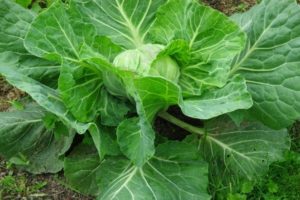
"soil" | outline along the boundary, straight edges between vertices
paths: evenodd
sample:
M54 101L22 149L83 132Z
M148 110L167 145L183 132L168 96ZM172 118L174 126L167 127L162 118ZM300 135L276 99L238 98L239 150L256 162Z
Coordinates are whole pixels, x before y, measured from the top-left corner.
M10 104L9 102L19 99L23 96L25 95L25 93L13 87L6 83L4 79L1 76L0 78L0 112L7 110L10 106Z
M250 8L252 6L256 4L257 0L203 0L203 2L209 5L218 10L219 10L228 15L230 15L237 12L243 12Z

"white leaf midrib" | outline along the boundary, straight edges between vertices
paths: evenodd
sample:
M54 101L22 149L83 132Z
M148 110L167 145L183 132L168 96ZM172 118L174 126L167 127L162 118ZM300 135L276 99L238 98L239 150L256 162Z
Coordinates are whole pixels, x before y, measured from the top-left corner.
M146 12L141 20L140 24L137 27L133 25L132 21L130 20L125 11L123 7L124 0L123 0L121 4L120 5L119 0L115 0L117 5L117 9L118 9L121 15L125 21L126 23L126 25L130 31L132 36L132 38L136 47L137 47L144 43L143 38L140 37L140 27L147 14L147 12ZM149 5L151 5L151 0L148 2L150 2ZM135 12L134 10L133 13Z
M228 151L240 156L241 157L253 163L254 163L256 162L249 157L240 152L239 152L228 145L212 137L208 136L205 137L219 146L223 149L225 150L223 151L227 150L228 150Z
M262 41L261 40L264 36L271 28L276 21L281 17L281 13L280 12L266 28L265 24L264 27L265 29L263 31L256 40L254 44L247 50L247 52L242 59L235 64L232 68L230 73L231 75L233 74L240 69L240 67L251 55L257 48L258 44ZM287 6L284 10L288 9L291 6ZM266 20L264 18L264 24ZM248 41L249 43L250 45L250 41Z

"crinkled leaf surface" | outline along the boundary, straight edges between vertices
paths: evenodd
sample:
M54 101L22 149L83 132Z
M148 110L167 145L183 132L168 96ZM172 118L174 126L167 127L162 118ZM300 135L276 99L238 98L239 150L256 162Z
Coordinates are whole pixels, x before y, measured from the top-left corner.
M55 173L59 171L63 168L63 160L59 157L63 157L64 153L68 150L73 140L74 132L70 131L64 136L58 140L54 138L54 131L46 129L43 123L43 118L45 115L45 111L40 107L36 105L27 105L25 110L21 111L13 111L0 113L0 155L5 157L7 159L15 158L19 157L25 161L26 165L24 166L25 170L38 174L39 173Z
M97 178L97 182L100 192L98 199L104 200L121 199L149 200L156 199L158 200L163 199L181 200L179 199L200 200L211 199L207 192L208 180L207 176L208 170L207 164L200 158L196 148L188 144L177 142L171 142L158 146L155 157L148 161L143 167L139 168L131 164L131 162L122 157L110 157L104 160L100 163L97 156L87 155L86 162L81 162L81 157L71 157L66 160L69 164L68 170L82 172L77 174L66 172L66 174L72 176L73 183L79 182L84 177L79 174L91 175ZM81 165L76 164L80 161Z
M232 73L241 73L247 80L249 90L254 100L254 106L250 111L253 116L267 125L279 129L288 126L300 117L300 58L299 54L300 48L300 8L294 0L277 1L275 0L263 0L260 4L254 7L248 12L234 16L233 18L242 28L247 33L248 37L247 46L241 54L235 60L233 64Z
M227 118L223 117L218 119L213 120L207 123L206 127L207 135L201 139L199 147L203 155L210 164L210 171L212 183L216 185L222 183L227 185L225 186L233 185L241 179L245 179L252 180L264 174L268 169L268 167L272 162L281 160L285 151L289 150L290 146L290 138L286 129L280 130L273 130L257 122L243 122L238 128L234 122Z
M84 20L94 24L96 28L99 35L104 35L108 37L115 43L129 49L135 48L145 43L150 43L149 39L147 38L149 29L153 23L155 19L155 13L159 6L161 6L166 0L132 0L128 1L124 0L85 0L87 1L76 0L76 5L85 16Z
M234 57L244 47L244 33L231 21L227 17L221 13L216 11L209 7L200 4L193 0L171 0L160 8L157 14L157 19L151 29L151 35L154 40L164 44L168 44L175 39L181 39L186 41L190 52L189 64L182 66L180 84L182 87L185 95L200 95L201 90L195 88L202 88L203 84L208 85L212 85L220 87L226 83L229 71L230 70L227 61Z
M251 96L248 92L245 79L240 76L235 76L222 88L211 89L199 97L184 99L180 106L184 114L191 117L201 119L208 119L227 113L240 109L249 109L253 104Z

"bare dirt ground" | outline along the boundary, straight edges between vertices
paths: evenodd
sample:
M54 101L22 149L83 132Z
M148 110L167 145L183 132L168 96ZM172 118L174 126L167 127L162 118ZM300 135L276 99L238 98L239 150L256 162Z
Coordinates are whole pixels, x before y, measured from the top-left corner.
M12 101L19 99L23 96L24 96L24 93L17 89L13 87L6 83L4 79L1 76L0 78L0 112L7 110L9 108L10 104L9 102Z
M228 15L230 15L237 12L243 12L250 8L252 6L257 3L257 0L203 0L203 2L204 2L216 9L217 9Z

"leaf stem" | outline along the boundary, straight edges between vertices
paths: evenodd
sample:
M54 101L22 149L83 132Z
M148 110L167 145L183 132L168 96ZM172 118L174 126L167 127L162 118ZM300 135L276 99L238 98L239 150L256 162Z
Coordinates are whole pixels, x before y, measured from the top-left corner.
M197 134L202 136L205 135L205 130L202 128L196 127L181 120L168 113L164 111L158 114L159 117L179 127L191 133Z

